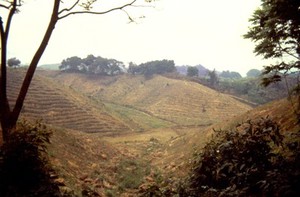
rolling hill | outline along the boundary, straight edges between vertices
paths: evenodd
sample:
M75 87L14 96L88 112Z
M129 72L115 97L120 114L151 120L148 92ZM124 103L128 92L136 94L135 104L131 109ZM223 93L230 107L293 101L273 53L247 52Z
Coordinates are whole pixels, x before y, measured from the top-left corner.
M146 79L141 76L131 77L127 75L116 77L89 77L85 75L39 70L35 76L22 112L22 117L32 119L43 118L44 122L55 128L49 149L52 164L59 176L58 180L61 184L61 190L74 192L80 196L80 192L86 187L101 196L137 196L140 189L149 182L158 181L163 178L172 182L181 176L185 176L189 168L191 158L195 149L201 149L207 141L211 139L212 129L229 129L246 120L269 116L280 124L282 132L296 131L300 129L289 101L281 100L253 109L229 96L215 91L193 82L171 79L161 76L156 76ZM9 69L8 92L12 102L16 97L17 90L25 71L21 69Z
M65 85L83 93L92 99L105 103L107 107L114 111L118 107L126 108L132 110L163 120L165 124L180 126L204 126L209 125L229 119L251 109L251 107L245 104L240 102L228 95L220 93L197 83L183 80L172 79L158 75L148 79L143 76L135 76L125 75L113 77L101 76L90 76L78 73L44 72L44 74ZM133 122L139 122L134 117L130 117Z
M255 119L268 116L280 124L281 131L288 139L289 133L296 133L300 131L300 126L291 106L289 101L285 99L276 101L252 110L230 120L221 122L210 126L206 128L199 127L191 128L180 128L186 131L184 134L179 134L170 129L163 129L153 130L150 132L132 133L121 136L99 138L97 133L89 134L78 132L55 132L53 139L53 143L50 149L54 159L54 163L57 167L59 172L64 175L65 179L64 183L70 188L80 190L79 184L86 184L93 188L100 176L100 188L95 187L94 191L98 191L99 195L108 196L108 191L113 191L115 196L137 196L140 190L137 188L132 189L128 188L120 192L123 182L117 178L120 166L119 164L125 161L129 161L134 164L137 162L143 161L147 163L129 167L127 170L142 168L151 168L151 174L145 174L141 182L141 187L152 181L157 181L155 176L161 176L171 184L179 178L186 176L190 167L190 162L195 150L201 149L211 138L213 129L230 129L234 127L239 123L243 122L249 119ZM133 174L130 179L135 180L139 178L138 175ZM105 181L110 183L104 186ZM84 176L89 178L82 179Z

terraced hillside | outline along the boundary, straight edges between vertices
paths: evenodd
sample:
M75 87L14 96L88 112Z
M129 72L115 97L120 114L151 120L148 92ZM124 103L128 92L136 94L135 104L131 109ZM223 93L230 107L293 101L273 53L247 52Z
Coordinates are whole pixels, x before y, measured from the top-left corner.
M195 149L200 150L211 138L213 129L232 129L239 123L246 121L248 119L255 119L268 116L280 124L280 128L283 133L295 132L299 132L300 126L297 118L294 113L289 101L285 100L281 100L257 108L232 119L228 121L215 124L206 128L200 127L196 128L184 128L184 130L189 129L189 131L182 135L174 132L175 128L168 128L153 130L146 132L135 132L121 136L110 136L102 138L96 133L90 134L79 132L54 132L53 142L50 148L53 162L57 168L59 173L67 187L76 190L80 190L82 186L89 187L101 196L145 196L140 193L145 187L153 185L154 182L158 183L160 179L167 180L164 184L169 184L176 188L176 181L182 177L185 177L189 172L191 161ZM132 183L137 183L136 187L132 187ZM130 162L131 166L123 165ZM124 179L123 175L129 178Z
M37 74L34 78L29 90L28 96L26 97L25 104L22 110L21 116L32 119L41 119L46 123L54 126L77 130L90 133L94 133L97 132L109 134L124 132L128 131L128 127L124 123L104 112L102 103L93 103L92 101L69 88L66 88L44 77ZM8 75L8 94L10 101L12 106L15 100L25 73L23 69L9 69Z
M150 79L146 79L142 76L135 76L125 75L117 77L93 77L81 74L67 73L52 72L52 74L46 74L57 80L97 100L103 101L107 103L112 103L140 111L161 119L172 123L176 125L183 125L187 126L194 125L208 125L230 119L231 117L236 116L251 109L251 107L236 100L228 95L219 93L202 85L192 82L167 78L162 76L155 76Z

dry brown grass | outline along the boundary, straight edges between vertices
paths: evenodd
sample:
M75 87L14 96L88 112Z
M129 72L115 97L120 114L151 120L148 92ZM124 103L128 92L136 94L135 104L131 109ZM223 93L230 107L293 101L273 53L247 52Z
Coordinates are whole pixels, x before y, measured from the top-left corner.
M172 79L161 76L155 76L150 79L146 79L142 76L123 75L118 77L101 77L89 79L89 76L76 73L57 73L51 75L54 79L62 82L62 83L88 95L96 100L101 100L106 102L134 108L150 115L178 125L207 125L212 124L226 120L245 112L251 109L251 107L236 100L226 94L222 94L194 82Z
M219 93L196 83L156 76L148 80L141 76L130 77L126 75L119 77L95 77L90 80L86 75L39 71L34 80L28 96L22 116L30 118L43 118L45 122L64 129L56 129L49 150L53 162L64 179L67 186L79 190L84 183L93 187L98 185L96 189L100 194L104 195L105 191L117 191L118 183L117 176L119 163L125 160L143 160L153 169L157 169L163 174L168 177L184 176L188 170L189 162L194 150L203 147L211 137L213 128L229 129L241 122L251 118L270 115L278 122L284 131L299 129L296 122L289 104L286 100L277 101L254 109L224 94ZM22 71L10 71L9 94L11 98L15 98L17 86L21 79ZM135 190L127 190L123 193L135 195ZM91 133L84 133L80 131L86 131Z
M110 134L125 132L129 130L127 126L123 124L123 122L113 117L104 111L103 104L94 102L81 94L71 89L54 82L50 79L37 74L34 78L29 90L21 115L29 119L42 119L43 122L54 126L72 129L90 133L94 133L96 132ZM9 70L8 85L8 92L10 103L13 105L17 95L21 83L25 72L21 69L15 69L13 70Z

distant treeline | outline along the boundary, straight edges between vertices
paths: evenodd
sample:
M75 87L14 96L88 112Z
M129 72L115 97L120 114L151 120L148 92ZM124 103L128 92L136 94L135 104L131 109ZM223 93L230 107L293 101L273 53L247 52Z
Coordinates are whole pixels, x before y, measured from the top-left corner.
M76 56L70 57L62 61L61 65L59 67L60 70L70 72L76 72L90 74L106 75L110 75L110 76L119 74L124 72L125 68L125 66L123 62L113 59L109 59L98 56L96 57L93 55L88 55L87 57L82 59L82 58Z
M139 64L141 65L136 65L133 63L131 63L129 64L128 73L132 74L137 75L141 74L146 76L150 76L154 74L162 74L169 73L177 71L176 70L175 64L173 60L155 60L157 61L152 61L145 63Z
M144 63L137 65L131 62L127 70L124 63L120 61L113 59L109 59L98 56L97 57L93 55L89 55L85 58L82 58L75 56L64 59L59 67L60 70L68 72L76 72L89 74L106 75L111 76L120 74L124 73L128 73L136 75L141 75L150 76L154 74L163 74L172 72L176 71L175 64L173 60L160 60L152 61Z
M137 64L130 62L127 68L123 62L113 59L109 59L98 56L89 55L85 58L82 58L75 56L63 60L59 68L61 70L65 72L75 72L96 75L101 75L112 76L126 73L134 75L143 75L146 77L150 77L155 74L168 74L167 77L179 78L185 78L209 87L221 92L231 94L253 102L259 104L263 104L270 101L288 96L289 88L298 83L298 79L299 73L292 74L284 81L273 84L266 88L261 86L262 77L261 75L261 71L257 69L251 69L247 72L246 77L242 77L238 72L232 71L225 71L219 72L215 70L211 71L203 66L202 65L192 66L175 66L174 60L159 60L151 61L137 65Z

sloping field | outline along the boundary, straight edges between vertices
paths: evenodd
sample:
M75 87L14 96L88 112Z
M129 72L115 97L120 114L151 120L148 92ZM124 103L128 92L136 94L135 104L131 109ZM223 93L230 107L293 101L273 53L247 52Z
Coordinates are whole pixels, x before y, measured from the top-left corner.
M125 173L129 170L141 168L151 169L149 174L143 174L144 178L142 179L141 186L154 180L156 174L163 176L164 180L168 180L171 184L180 177L184 177L188 171L194 149L201 149L207 141L211 139L212 129L229 129L246 120L269 116L279 123L282 132L298 132L300 128L298 123L297 117L293 114L293 110L290 104L287 100L280 100L249 111L236 118L213 125L207 128L195 127L189 129L189 131L182 135L176 135L172 128L153 130L146 132L132 133L121 136L115 136L100 138L98 133L88 134L80 132L55 132L50 149L53 161L60 175L64 175L64 183L72 189L80 190L80 185L86 185L92 188L103 196L109 196L108 191L114 192L115 196L139 196L139 191L137 188L133 189L124 188L120 191L123 180L117 178L120 173L120 165L125 161L135 164L139 161L143 160L146 164L128 167L121 172ZM131 180L136 180L139 175L132 173Z
M234 129L237 125L250 120L254 120L268 117L275 121L279 126L281 133L285 135L288 141L292 133L299 133L300 129L300 125L297 116L294 111L297 107L296 108L295 103L298 101L294 101L294 106L292 104L290 101L291 100L284 99L280 100L277 100L253 109L246 113L242 114L239 116L223 122L212 125L204 129L196 128L190 132L187 132L186 135L179 136L170 140L164 151L164 157L154 161L156 161L154 165L160 166L164 166L168 163L174 162L176 166L176 170L174 170L174 174L178 175L186 170L189 165L189 160L192 156L195 149L200 150L211 138L214 130L230 130Z
M219 93L202 85L188 81L172 79L161 76L155 76L147 80L142 76L137 76L125 75L117 77L93 77L81 74L52 72L52 74L48 75L61 82L96 99L136 109L177 125L208 125L226 120L245 112L251 109L251 107L234 99L228 95Z
M143 185L154 180L157 174L163 176L167 180L171 182L181 176L185 176L189 168L193 150L201 148L210 139L213 129L229 129L246 120L269 116L279 123L282 131L299 131L299 126L293 114L293 110L289 102L285 100L277 101L251 110L248 106L237 101L226 95L218 93L208 88L192 82L170 79L158 75L148 80L141 76L130 77L125 75L120 77L111 77L89 78L83 75L40 71L36 78L24 109L24 115L35 117L37 113L43 114L51 120L48 113L52 111L53 116L60 116L59 120L66 118L71 114L79 113L68 125L76 124L82 121L80 117L88 117L101 123L106 122L109 126L105 127L108 133L114 134L118 131L125 131L131 129L144 129L148 131L124 133L124 135L112 135L103 137L102 133L87 133L65 130L55 130L49 150L52 161L66 186L79 191L84 187L88 187L95 191L101 196L138 196L138 188ZM49 106L60 105L67 102L63 112ZM55 104L49 104L44 110L44 102L52 102L52 100L60 100ZM48 77L66 86L67 90L51 81ZM40 108L40 112L26 110L30 106L35 106L34 110ZM138 181L137 187L132 188L132 181ZM82 124L86 126L80 129L88 128L89 124ZM55 126L65 126L58 122ZM135 174L136 171L144 173ZM16 93L9 92L12 96ZM129 177L130 181L123 178ZM18 77L13 75L14 80ZM86 97L91 97L92 101Z
M69 88L66 88L44 77L37 74L34 78L25 101L25 104L22 111L22 116L31 119L42 119L44 123L50 124L54 126L83 131L91 133L98 132L107 134L124 132L128 130L128 127L118 120L103 111L103 104L99 103L95 103ZM8 75L8 94L11 106L15 100L25 73L23 69L9 69Z

